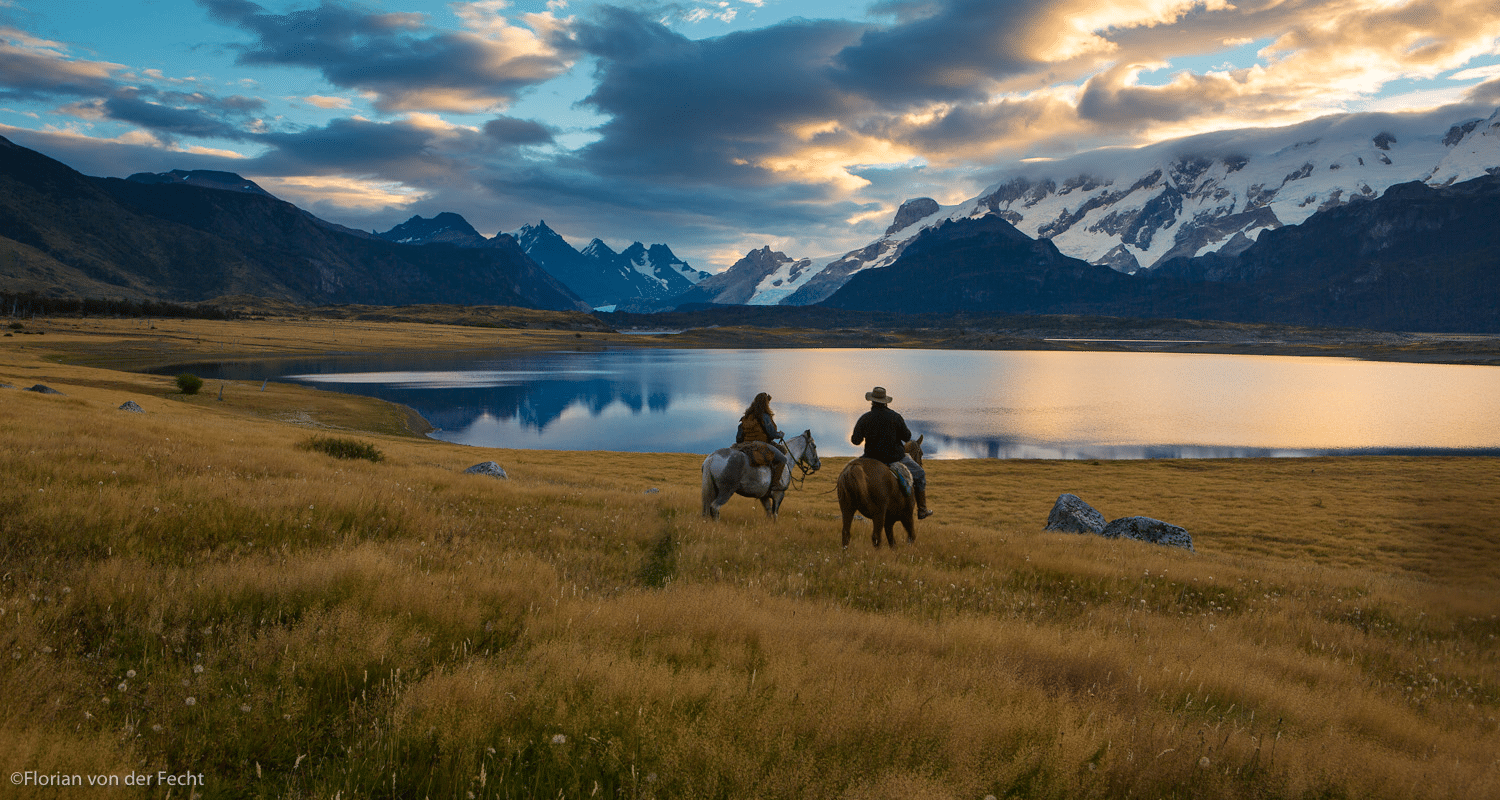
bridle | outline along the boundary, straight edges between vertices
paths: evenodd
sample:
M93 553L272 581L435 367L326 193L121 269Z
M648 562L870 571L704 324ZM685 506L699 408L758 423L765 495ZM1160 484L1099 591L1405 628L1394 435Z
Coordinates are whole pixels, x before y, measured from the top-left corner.
M805 439L805 443L800 452L793 461L794 465L800 470L801 476L789 476L788 484L789 488L800 490L805 482L807 476L818 470L821 466L811 464L807 457L807 453L814 448L815 444L809 430L803 434L793 437L793 439ZM789 454L792 450L791 446L783 436L781 442Z

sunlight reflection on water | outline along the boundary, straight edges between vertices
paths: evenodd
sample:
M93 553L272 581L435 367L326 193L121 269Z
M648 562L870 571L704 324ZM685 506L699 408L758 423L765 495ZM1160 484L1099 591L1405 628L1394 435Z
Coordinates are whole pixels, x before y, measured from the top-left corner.
M1145 353L908 350L874 349L715 350L618 349L605 351L454 357L367 356L261 365L223 364L206 376L257 380L268 377L379 397L412 406L439 428L435 438L487 447L679 452L705 452L732 443L738 416L757 391L771 392L777 421L788 436L812 429L823 455L857 455L847 438L857 417L869 408L863 394L876 385L886 386L915 435L925 435L929 457L1106 458L1278 456L1352 452L1500 452L1500 369L1474 366L1387 363L1328 358Z

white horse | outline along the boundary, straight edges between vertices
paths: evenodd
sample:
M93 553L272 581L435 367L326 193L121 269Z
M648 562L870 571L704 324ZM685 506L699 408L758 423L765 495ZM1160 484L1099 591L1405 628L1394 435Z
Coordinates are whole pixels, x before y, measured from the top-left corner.
M720 508L735 494L760 500L768 517L776 519L785 493L792 483L791 469L783 470L780 482L772 486L772 468L768 466L754 467L746 454L732 448L722 448L708 455L702 465L702 515L718 520ZM821 468L812 434L808 430L799 435L786 440L793 466L801 470L804 476Z

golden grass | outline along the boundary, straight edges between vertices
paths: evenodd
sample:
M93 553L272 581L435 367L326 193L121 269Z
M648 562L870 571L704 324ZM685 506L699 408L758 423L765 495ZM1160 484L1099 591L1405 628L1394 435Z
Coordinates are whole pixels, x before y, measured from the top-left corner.
M177 395L170 379L44 361L40 336L0 339L0 384L47 383L65 396L0 389L0 767L51 774L204 773L203 797L591 797L939 798L1026 797L1482 798L1500 793L1500 460L1392 458L1112 462L939 461L928 464L936 517L919 523L917 545L872 551L863 532L841 551L832 458L769 524L754 501L734 499L717 525L699 518L698 456L482 450L413 437L388 405L289 386L208 385L198 397ZM1111 517L1143 513L1191 530L1198 553L1040 530L1059 493L1076 492ZM48 329L48 353L154 348L149 334L121 345L93 330ZM384 461L341 460L299 447L315 431L377 446ZM320 329L243 328L243 334L312 348L349 329L328 322ZM489 458L506 466L508 482L460 472ZM5 786L5 797L53 797L60 790ZM163 796L163 790L118 788L110 796ZM398 342L395 328L367 338ZM117 410L134 399L146 414Z

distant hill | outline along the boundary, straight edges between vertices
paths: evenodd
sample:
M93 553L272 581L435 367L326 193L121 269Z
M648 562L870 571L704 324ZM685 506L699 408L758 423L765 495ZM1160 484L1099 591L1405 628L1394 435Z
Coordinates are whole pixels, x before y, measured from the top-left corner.
M415 247L380 240L326 223L231 173L167 173L128 180L87 177L61 163L0 137L0 278L10 290L57 296L84 296L191 302L240 293L306 304L359 303L378 305L450 303L570 310L584 308L579 298L528 257L513 241L489 248Z

